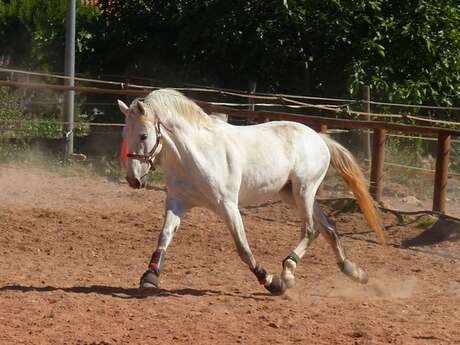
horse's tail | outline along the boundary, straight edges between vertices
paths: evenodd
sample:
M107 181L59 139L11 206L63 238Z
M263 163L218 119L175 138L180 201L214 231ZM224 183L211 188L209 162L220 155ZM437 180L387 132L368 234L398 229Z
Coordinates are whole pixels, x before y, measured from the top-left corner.
M368 191L366 181L360 168L353 156L347 149L326 135L322 134L320 135L326 144L331 154L331 165L339 172L353 192L364 215L367 221L376 234L383 246L387 244L386 243L382 222L372 199Z

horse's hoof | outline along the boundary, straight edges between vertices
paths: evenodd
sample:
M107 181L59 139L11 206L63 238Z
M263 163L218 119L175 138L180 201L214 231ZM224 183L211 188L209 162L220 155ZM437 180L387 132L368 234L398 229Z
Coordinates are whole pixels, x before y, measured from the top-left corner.
M160 282L158 274L149 268L143 275L141 278L140 283L140 288L143 289L155 289L159 288Z
M358 282L362 284L367 284L369 279L367 272L358 267Z
M283 295L287 288L287 287L279 275L275 274L272 277L271 281L268 285L264 285L264 286L271 294L276 296Z
M345 259L343 263L340 265L341 267L342 272L344 273L353 280L362 284L366 284L368 281L368 274L354 263L347 259Z

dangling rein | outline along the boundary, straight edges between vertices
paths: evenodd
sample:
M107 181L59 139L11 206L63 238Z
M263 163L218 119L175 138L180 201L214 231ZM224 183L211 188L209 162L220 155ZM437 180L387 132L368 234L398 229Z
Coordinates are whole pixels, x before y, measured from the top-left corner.
M147 155L143 155L132 153L128 153L127 156L129 158L136 159L140 161L147 162L148 162L150 166L150 170L156 171L155 170L155 159L157 156L161 151L163 143L163 136L161 132L160 125L159 121L155 126L156 134L156 142L154 146L151 151Z

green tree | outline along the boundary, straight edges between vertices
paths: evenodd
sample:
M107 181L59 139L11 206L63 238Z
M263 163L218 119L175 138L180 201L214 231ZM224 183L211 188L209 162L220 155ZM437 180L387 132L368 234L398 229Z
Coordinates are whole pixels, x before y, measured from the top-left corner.
M247 89L249 80L258 80L258 90L304 93L315 95L340 96L356 95L361 85L367 84L371 86L374 99L445 105L457 105L460 91L460 10L456 0L351 0L200 0L101 0L99 7L79 6L77 14L78 30L77 71L97 76L112 75L134 75L158 78L164 86L169 80L177 85L177 81L196 82ZM11 0L8 5L0 1L0 55L10 54L16 66L57 71L63 70L65 6L65 0ZM18 42L12 46L11 39Z
M162 1L144 0L126 2L104 0L103 13L110 50L120 49L110 68L135 71L152 71L151 65L170 66L177 75L192 76L227 86L246 88L249 80L257 80L261 89L276 91L304 92L311 94L334 96L356 95L361 85L371 85L374 97L384 100L450 105L456 103L460 85L460 32L460 8L455 0L411 0L403 2L396 0L346 0L252 0Z
M431 103L443 105L452 105L457 101L460 90L460 28L460 8L457 1L447 0L425 1L426 0L395 1L368 1L355 16L345 15L355 23L344 38L349 40L352 49L351 62L347 67L349 92L354 93L361 84L370 84L379 98L415 103ZM351 13L345 8L344 13Z
M63 70L64 62L65 43L66 0L12 0L7 3L0 1L0 55L10 56L10 64L15 67L35 69L58 72ZM91 40L98 30L99 16L96 8L88 6L82 6L77 0L77 35L76 40L77 44L76 51L77 56L84 57L93 51Z

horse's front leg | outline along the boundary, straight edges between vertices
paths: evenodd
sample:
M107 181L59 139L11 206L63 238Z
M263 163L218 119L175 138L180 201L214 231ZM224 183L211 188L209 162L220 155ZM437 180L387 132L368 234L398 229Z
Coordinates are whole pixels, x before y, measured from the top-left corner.
M141 288L159 288L159 277L163 266L167 248L171 242L173 237L179 226L182 218L188 209L183 201L174 197L168 196L165 205L165 218L156 249L153 253L146 272L145 272L141 278L140 285Z
M273 275L269 275L265 269L261 265L257 263L252 253L248 242L245 233L244 225L237 204L233 202L223 202L222 215L230 231L236 246L239 255L242 261L247 264L250 269L257 278L260 284L264 285L267 290L274 294L279 294L284 292L284 287L280 284L282 283L278 278L277 280L273 279Z

